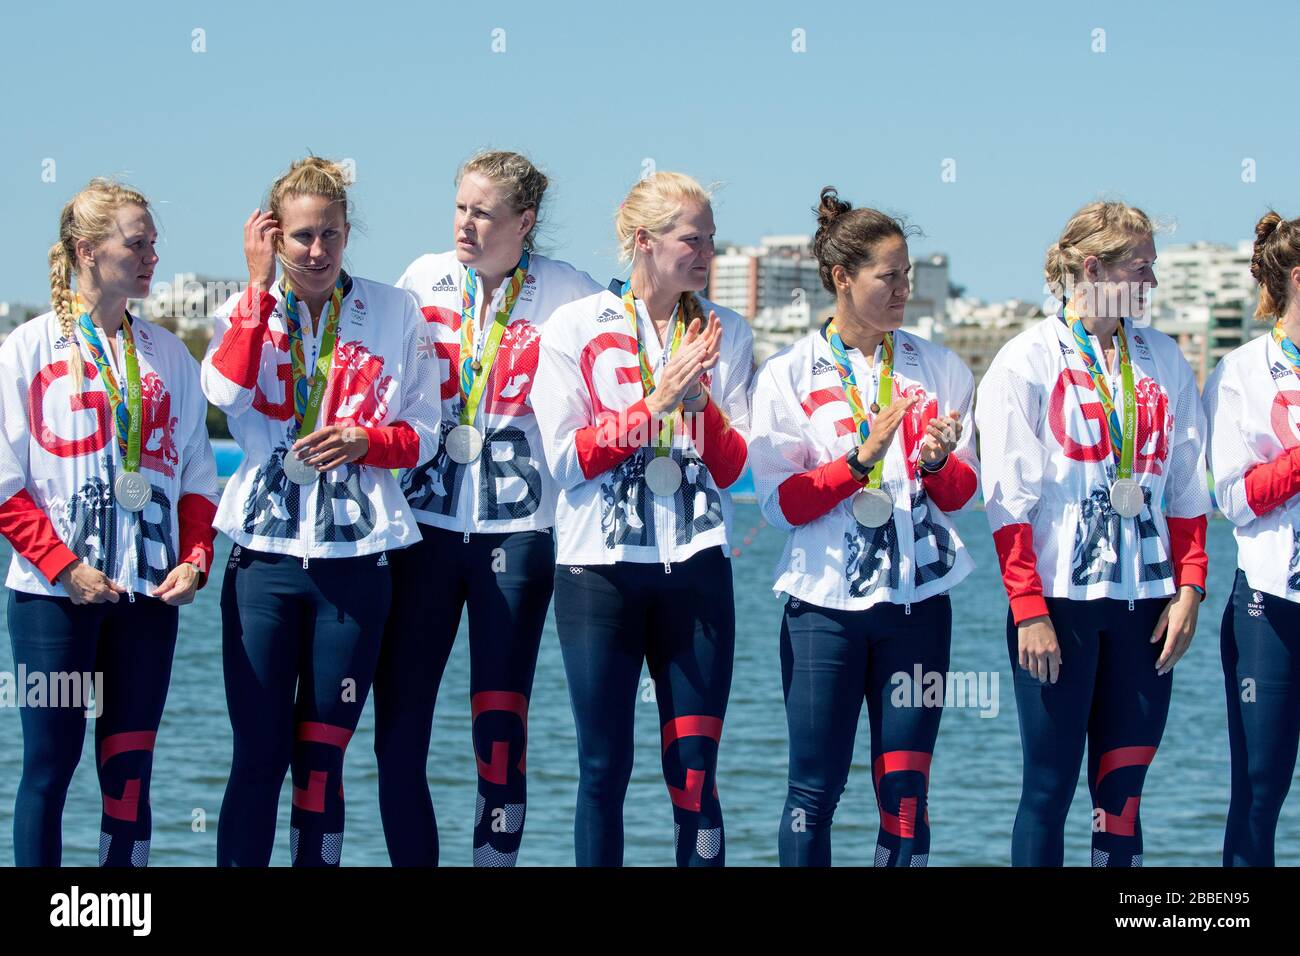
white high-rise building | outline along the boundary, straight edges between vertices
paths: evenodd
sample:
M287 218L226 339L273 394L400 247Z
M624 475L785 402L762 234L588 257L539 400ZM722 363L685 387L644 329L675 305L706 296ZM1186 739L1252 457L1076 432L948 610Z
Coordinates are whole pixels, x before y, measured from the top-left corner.
M1259 292L1249 270L1254 244L1247 239L1234 246L1204 242L1169 247L1159 250L1155 268L1158 284L1153 300L1153 324L1177 340L1201 384L1223 356L1247 341L1268 331L1270 324L1252 319Z

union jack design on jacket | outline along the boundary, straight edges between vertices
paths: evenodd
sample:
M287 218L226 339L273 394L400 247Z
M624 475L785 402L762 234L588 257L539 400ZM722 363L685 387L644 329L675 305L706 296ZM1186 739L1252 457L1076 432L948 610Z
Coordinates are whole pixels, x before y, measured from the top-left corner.
M599 291L599 286L589 275L561 262L531 253L526 277L504 333L474 423L485 439L478 459L462 466L451 459L441 441L437 453L424 465L401 473L402 488L419 522L454 531L503 533L550 528L554 523L557 489L545 460L531 398L538 363L541 329L556 307ZM460 346L462 291L467 272L452 252L422 256L411 264L396 283L416 298L424 319L419 335L418 364L426 392L441 401L442 438L459 423L461 396L457 368ZM486 336L509 283L503 281L490 302L481 334Z
M1205 475L1204 418L1191 369L1174 341L1156 329L1125 324L1134 376L1136 411L1136 452L1133 477L1143 489L1145 505L1135 518L1123 519L1110 507L1109 490L1117 475L1108 422L1092 378L1076 350L1071 332L1058 317L1051 315L1013 338L1000 350L979 386L976 411L987 512L1015 622L1046 614L1045 598L1136 600L1171 596L1179 585L1205 586L1207 561L1204 546L1209 499ZM1121 421L1125 406L1117 356L1108 374ZM1095 355L1103 355L1099 341L1090 336Z
M791 530L772 590L824 607L858 611L883 602L908 605L948 591L968 575L974 565L948 515L967 506L979 490L972 421L973 377L954 352L903 331L894 332L894 401L918 397L896 432L883 464L882 488L895 501L892 519L875 530L859 525L852 512L852 497L861 487L844 458L859 443L854 421L830 347L820 331L814 331L767 361L756 375L751 400L750 462L763 515L776 527ZM956 449L937 472L925 473L918 459L928 423L952 410L958 411L963 430ZM874 402L881 360L879 347L871 368L857 349L846 350L860 388Z
M289 339L279 283L270 293L257 294L251 288L229 300L217 313L212 340L202 366L203 388L209 401L227 414L231 431L245 457L223 491L215 526L242 547L304 558L353 557L406 546L419 539L415 521L390 469L415 466L431 458L438 444L439 406L426 398L415 371L419 329L423 322L411 296L389 285L353 277L344 288L336 348L317 427L338 424L363 427L370 443L365 457L332 470L314 484L299 487L284 476L283 459L296 437ZM298 300L305 336L310 334L309 307Z
M1300 603L1300 488L1300 379L1271 335L1262 335L1222 358L1204 389L1204 404L1209 423L1208 457L1215 480L1215 493L1219 508L1233 524L1238 550L1238 563L1252 589Z
M719 362L704 379L712 398L705 412L693 418L692 431L674 428L671 455L682 470L682 484L671 497L656 497L646 485L644 469L652 454L651 440L660 433L645 404L637 347L621 296L606 289L558 308L543 329L534 406L547 460L560 490L555 514L559 564L602 565L623 561L669 565L685 560L708 546L726 548L733 505L726 489L744 472L749 418L747 392L752 372L752 331L737 313L696 297L704 315L715 312L723 328ZM662 346L640 299L636 303L639 336L657 380L662 379Z
M207 573L211 564L218 477L206 430L206 405L199 383L198 364L175 335L139 317L131 317L141 378L142 407L140 471L152 485L152 500L135 515L116 505L113 488L123 466L107 389L78 336L64 338L55 312L48 312L18 327L0 348L0 532L15 546L6 584L14 591L66 597L66 590L55 580L61 570L79 558L132 593L151 594L176 564L191 560ZM109 359L123 383L123 332L116 336L116 361ZM82 389L75 390L72 362L82 362Z

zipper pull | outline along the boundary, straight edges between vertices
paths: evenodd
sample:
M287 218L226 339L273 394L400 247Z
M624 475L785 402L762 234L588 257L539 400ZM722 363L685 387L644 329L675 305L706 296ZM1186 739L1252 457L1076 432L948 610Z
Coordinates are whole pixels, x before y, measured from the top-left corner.
M910 616L911 612L911 603L908 601L905 605L905 616Z
M302 561L302 568L306 571L309 567L309 563L308 558L305 554Z
M666 575L672 573L671 564L669 560L665 560L664 565L664 571Z
M467 545L470 541L470 531L466 530L463 535L463 543Z
M1130 612L1134 610L1135 604L1134 599L1129 599L1128 604L1128 609Z
M135 597L134 590L128 590L128 599L129 603L135 603Z

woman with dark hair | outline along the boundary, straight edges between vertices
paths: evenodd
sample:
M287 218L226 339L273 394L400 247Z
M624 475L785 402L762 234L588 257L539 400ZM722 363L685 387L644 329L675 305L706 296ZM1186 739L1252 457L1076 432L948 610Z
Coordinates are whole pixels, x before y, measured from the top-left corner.
M1261 290L1256 316L1273 322L1271 333L1254 339L1221 359L1203 392L1209 427L1208 453L1219 508L1234 525L1239 560L1234 586L1221 623L1221 652L1225 682L1231 762L1231 795L1223 851L1224 866L1273 866L1276 825L1292 779L1300 736L1300 431L1294 411L1300 400L1300 220L1285 220L1271 211L1258 221L1251 270Z
M781 635L782 675L790 740L789 791L777 838L782 866L830 866L832 817L847 779L864 696L870 720L873 778L881 820L874 860L877 866L925 866L930 852L927 783L944 700L911 686L917 672L944 680L948 666L952 616L948 593L974 566L947 514L966 506L977 490L977 465L971 427L973 376L953 352L902 330L911 269L905 230L898 221L871 208L854 208L828 186L822 191L814 246L824 287L836 297L835 314L820 328L773 357L758 372L753 389L750 458L762 511L771 524L791 531L773 590L787 597Z

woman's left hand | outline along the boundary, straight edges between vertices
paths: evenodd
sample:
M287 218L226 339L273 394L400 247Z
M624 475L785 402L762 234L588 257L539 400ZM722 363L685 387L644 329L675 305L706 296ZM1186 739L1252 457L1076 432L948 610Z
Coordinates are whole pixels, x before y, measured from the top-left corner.
M292 450L304 462L315 467L319 472L326 472L341 465L358 460L368 452L369 441L364 429L358 426L337 424L323 427L296 441Z
M172 569L162 583L152 591L153 596L172 606L187 605L193 601L201 580L201 573L194 564L183 562Z
M920 454L921 461L926 464L934 464L940 461L955 450L960 440L962 428L958 412L950 411L946 416L936 417L928 423Z
M722 328L715 311L710 310L707 324L702 328L697 321L691 323L683 339L683 344L689 344L702 337L704 338L704 351L700 360L705 372L711 369L719 362L722 336ZM698 390L701 394L692 402L683 401L684 410L690 413L700 413L706 408L710 399L709 393L701 378L699 386L689 390L684 398L688 398Z
M1179 587L1177 594L1169 600L1158 621L1150 643L1155 643L1164 637L1164 647L1155 665L1160 676L1168 673L1181 658L1188 648L1196 629L1201 596L1190 586Z

